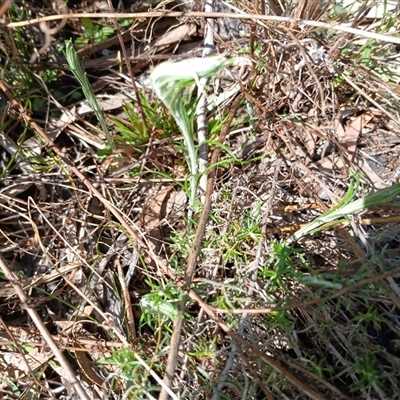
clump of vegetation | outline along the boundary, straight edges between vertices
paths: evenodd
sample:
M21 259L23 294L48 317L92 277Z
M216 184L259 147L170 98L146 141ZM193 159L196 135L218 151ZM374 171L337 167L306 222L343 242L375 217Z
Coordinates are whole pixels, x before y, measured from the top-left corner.
M399 102L397 54L400 17L397 2L387 1L229 1L215 11L224 12L224 18L205 19L193 9L163 2L115 12L111 5L106 15L72 2L38 6L15 0L0 6L1 27L0 178L0 348L0 393L9 398L224 399L391 399L399 393L399 286L400 244L399 205ZM195 49L203 47L227 56L204 57ZM170 16L167 10L184 10L186 14ZM228 11L242 18L226 18Z

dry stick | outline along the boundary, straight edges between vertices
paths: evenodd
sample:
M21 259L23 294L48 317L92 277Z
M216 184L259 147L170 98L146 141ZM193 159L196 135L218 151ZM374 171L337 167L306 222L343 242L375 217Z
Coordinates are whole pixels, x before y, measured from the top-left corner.
M77 394L83 400L90 400L87 394L76 377L75 373L55 342L34 308L29 305L29 299L23 290L18 279L15 275L9 268L4 259L0 255L0 266L6 278L13 286L17 294L21 301L21 308L26 310L33 322L40 332L43 338L52 351L55 357L64 371L66 377L74 388Z
M250 53L251 59L255 59L254 55L255 45L256 35L257 27L257 23L255 22L253 22L251 30L250 43ZM254 10L258 15L259 5L259 0L254 0Z
M131 338L136 341L137 340L135 324L133 312L133 308L130 295L129 293L128 286L126 282L124 274L119 258L116 258L115 263L117 267L118 276L124 301L123 305L124 309L124 315L126 315L127 323L128 328L129 326L129 331L128 338Z
M187 263L185 275L185 286L189 288L194 274L196 263L200 250L201 242L203 238L211 207L211 195L213 191L215 175L215 168L212 168L207 177L207 185L203 210L198 225ZM171 349L169 353L164 380L167 387L170 387L175 373L178 359L178 353L181 333L188 295L185 293L179 307L179 315L174 322L174 328L171 340ZM241 99L239 95L233 103L228 119L221 132L218 141L222 143L229 130L237 109ZM214 151L211 160L211 165L216 164L221 151L219 146ZM158 400L168 400L168 394L162 389Z
M199 187L201 195L205 193L207 186L207 176L205 172L208 165L208 145L206 142L208 130L206 115L207 98L204 89L205 85L207 84L208 78L201 78L199 87L198 88L200 96L196 111L197 117L197 132L199 147L199 172L200 176ZM214 20L209 18L205 22L205 30L204 45L202 57L206 57L213 54L215 45L214 44ZM213 12L214 0L206 0L205 7L205 12Z
M188 259L185 275L185 282L189 288L195 271L195 269L197 260L200 250L201 243L205 230L211 208L211 195L213 191L216 169L213 167L210 171L208 178L206 196L202 214L199 221L195 236ZM229 130L237 109L242 98L241 96L236 98L231 107L230 113L226 122L218 138L218 143L223 143L227 134L228 134ZM210 163L211 166L217 163L219 157L222 150L217 146L212 155Z
M336 30L337 31L344 32L390 43L400 44L400 37L385 35L345 26L341 25L335 25L318 21L300 19L298 18L278 16L270 16L246 13L240 14L228 13L187 12L165 12L155 12L132 13L90 13L68 14L62 14L38 18L24 21L9 23L0 27L14 28L37 24L44 21L53 21L66 18L130 18L176 17L213 18L226 18L250 20L285 23L290 22L316 27ZM286 29L288 28L282 25L282 28Z
M12 4L12 0L6 0L0 7L0 17L4 14L11 5Z
M124 40L123 38L116 18L113 18L113 21L120 45L123 55L128 71L132 86L136 97L136 101L139 109L141 119L144 126L148 128L147 121L139 94L132 68L128 53L127 52ZM108 4L112 13L114 13L114 9L111 0L108 0Z

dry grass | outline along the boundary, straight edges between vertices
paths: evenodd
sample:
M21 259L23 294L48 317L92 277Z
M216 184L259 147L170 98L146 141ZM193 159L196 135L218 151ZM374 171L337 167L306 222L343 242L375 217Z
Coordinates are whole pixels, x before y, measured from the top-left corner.
M181 135L174 120L148 87L149 67L167 59L191 58L201 56L205 18L159 18L135 20L129 33L123 33L125 20L117 20L129 54L132 42L137 46L129 69L113 51L119 48L111 19L69 20L61 31L52 34L52 45L30 65L33 49L43 47L43 31L36 25L10 29L6 24L55 13L49 8L28 10L24 3L15 1L1 18L2 114L1 118L0 247L2 272L0 284L0 390L2 398L139 398L166 398L166 392L178 399L397 399L399 391L400 232L398 199L370 208L289 245L286 239L312 220L335 207L353 186L354 198L399 183L399 84L397 38L400 18L393 2L375 1L353 2L352 8L339 2L289 1L241 1L233 5L244 12L312 20L360 29L357 35L284 19L280 21L217 19L216 52L239 57L241 62L210 82L209 103L221 93L234 93L227 101L218 103L207 115L209 134L213 184L195 206L191 233L187 229L188 174ZM86 70L115 139L117 151L111 152L92 112L82 102L83 96L56 47L70 37L80 44ZM387 35L387 42L364 38L363 31ZM90 10L69 3L74 12L98 12L96 3ZM186 30L169 30L181 21ZM196 268L192 281L187 277L191 266ZM43 142L43 131L56 145ZM148 11L142 5L129 11ZM134 75L137 89L128 82ZM386 3L390 13L381 13ZM200 1L192 9L201 10Z

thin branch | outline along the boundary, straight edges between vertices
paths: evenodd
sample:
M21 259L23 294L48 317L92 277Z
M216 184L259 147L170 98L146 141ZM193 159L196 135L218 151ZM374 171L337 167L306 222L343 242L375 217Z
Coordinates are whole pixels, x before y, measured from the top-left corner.
M12 0L6 0L0 7L0 17L3 16L8 9L11 5L12 4Z
M89 13L67 14L61 14L50 16L37 18L25 21L15 22L3 25L8 28L14 28L33 25L46 21L53 21L68 18L141 18L168 17L220 18L227 18L249 20L286 23L291 22L299 24L321 28L331 29L336 31L345 32L355 35L386 42L400 44L400 37L386 35L349 27L342 25L336 25L317 21L300 19L296 18L279 16L270 16L246 13L242 14L232 13L226 13L186 12L158 12L128 13Z
M55 342L34 308L29 305L29 299L22 288L18 279L8 266L4 259L0 255L0 267L5 276L14 288L21 302L21 308L27 311L28 314L37 328L40 332L43 338L52 351L55 357L64 371L66 377L74 388L77 394L83 400L90 400L86 392L81 385L76 376L74 371Z
M199 147L199 172L200 176L199 187L201 194L205 193L207 185L207 176L205 172L208 165L208 146L206 142L207 138L208 128L206 116L207 98L205 91L200 89L207 84L208 78L201 78L200 83L199 90L202 90L199 94L200 96L196 111L197 115L197 131ZM202 57L206 57L213 54L215 45L214 44L214 19L208 17L205 21L205 32L204 45ZM205 5L205 12L213 12L214 8L214 0L206 0Z

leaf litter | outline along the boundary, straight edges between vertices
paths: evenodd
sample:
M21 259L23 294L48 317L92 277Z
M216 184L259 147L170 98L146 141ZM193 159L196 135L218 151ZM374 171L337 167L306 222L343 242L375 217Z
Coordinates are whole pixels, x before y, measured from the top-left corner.
M225 333L203 304L192 299L187 305L175 373L170 389L179 398L197 399L238 398L354 398L385 399L398 397L399 333L399 293L398 285L400 245L397 186L400 179L397 46L291 22L261 24L224 18L216 26L216 50L229 56L241 55L241 61L210 82L209 123L211 152L216 146L218 120L223 127L237 92L244 97L225 139L211 198L211 208L191 289L242 339ZM147 127L149 135L122 142L122 135L112 124L112 114L124 119L120 106L135 99L123 61L113 52L115 44L107 43L108 55L101 54L102 46L88 45L84 64L101 108L108 113L106 122L116 138L117 151L103 154L105 141L90 110L80 101L62 99L63 109L49 95L58 87L64 97L80 88L69 79L67 69L58 75L56 85L48 83L46 112L59 117L59 124L33 109L33 116L47 129L56 128L54 141L112 205L118 208L149 250L145 252L72 173L36 138L34 153L28 153L35 132L23 136L23 124L2 109L1 255L18 277L18 281L55 341L67 356L89 398L142 398L159 396L165 371L173 326L170 316L183 295L162 266L166 263L178 277L183 273L193 237L186 232L185 185L187 178L181 134L165 109L158 104L157 115ZM2 372L1 391L10 398L33 397L74 398L73 389L37 329L22 308L12 284L1 275L0 368ZM199 18L157 25L142 21L124 37L128 47L135 47L136 53L130 55L135 77L147 101L149 119L155 98L148 86L149 66L168 59L175 60L199 57L205 21ZM319 20L391 34L399 29L397 2L326 2L326 9L308 1L290 2L270 1L263 11L282 16ZM377 189L386 189L387 197L351 212L353 204ZM53 44L83 29L74 19L53 38ZM264 2L242 1L236 6L244 12L262 13ZM31 94L18 87L12 91L23 104ZM21 30L30 41L41 41L37 32ZM2 67L8 82L15 82L12 68ZM347 196L343 214L333 208ZM51 51L42 55L40 62L54 61ZM142 307L143 299L154 306L153 314ZM5 55L13 52L7 40L1 50ZM193 217L197 222L202 208L199 203ZM23 6L15 1L12 11L23 11ZM21 54L27 61L32 54Z

